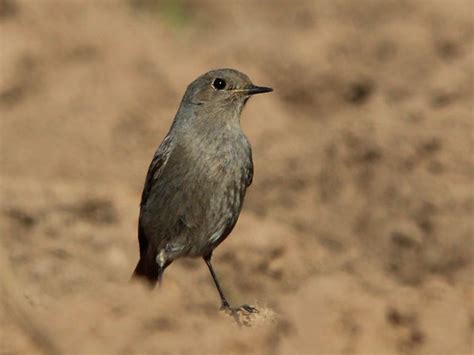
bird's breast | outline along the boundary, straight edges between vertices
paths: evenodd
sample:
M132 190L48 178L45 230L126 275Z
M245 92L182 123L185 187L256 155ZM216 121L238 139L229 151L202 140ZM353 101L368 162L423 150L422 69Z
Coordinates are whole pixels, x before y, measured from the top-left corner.
M169 244L183 255L200 255L225 237L236 222L241 210L252 165L250 148L245 138L222 134L221 136L207 137L199 137L193 136L188 139L181 139L174 148L156 184L142 215L148 233L156 235L157 248L161 248Z

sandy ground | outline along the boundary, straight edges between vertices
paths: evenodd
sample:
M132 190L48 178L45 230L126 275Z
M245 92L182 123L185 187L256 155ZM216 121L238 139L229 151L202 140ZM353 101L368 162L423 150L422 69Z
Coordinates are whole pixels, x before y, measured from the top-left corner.
M1 130L0 178L1 292L1 354L13 354L401 354L468 354L473 352L474 307L473 274L473 62L473 2L468 0L304 1L97 1L1 0L0 5L1 53L0 104ZM138 256L136 229L139 199L147 168L155 149L165 135L187 84L203 72L217 67L232 67L247 73L257 84L275 87L275 93L251 99L244 112L241 123L254 147L255 176L236 230L215 252L215 266L231 302L257 304L262 312L238 324L218 310L219 299L202 260L180 260L167 269L162 289L150 292L144 285L128 282Z

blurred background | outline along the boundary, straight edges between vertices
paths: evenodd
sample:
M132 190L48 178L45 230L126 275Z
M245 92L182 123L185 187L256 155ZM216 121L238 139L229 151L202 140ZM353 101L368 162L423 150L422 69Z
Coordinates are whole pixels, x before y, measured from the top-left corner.
M60 353L90 354L471 354L474 324L473 257L473 47L473 2L469 0L346 0L278 1L104 0L96 1L0 0L1 53L0 102L1 129L0 164L2 275L1 349L4 354ZM179 260L166 270L163 289L150 292L141 285L127 282L138 258L136 228L140 195L149 162L168 129L187 85L203 72L225 66L246 72L256 84L274 87L274 93L251 99L243 113L242 125L254 148L255 175L240 220L231 236L215 251L215 267L231 302L257 304L263 311L246 327L238 328L230 318L218 311L219 299L202 260Z

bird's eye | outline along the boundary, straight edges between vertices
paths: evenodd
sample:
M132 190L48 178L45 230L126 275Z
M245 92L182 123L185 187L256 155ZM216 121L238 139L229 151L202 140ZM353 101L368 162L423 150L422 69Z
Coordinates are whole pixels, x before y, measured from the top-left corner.
M213 81L212 86L217 90L222 90L226 87L226 83L225 80L218 78L217 78Z

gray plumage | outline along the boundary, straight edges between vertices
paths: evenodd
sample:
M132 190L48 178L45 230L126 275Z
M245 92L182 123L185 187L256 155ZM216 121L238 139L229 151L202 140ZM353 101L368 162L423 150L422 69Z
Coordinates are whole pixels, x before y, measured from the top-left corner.
M155 154L148 171L140 205L139 232L140 259L134 273L135 276L146 278L152 284L160 281L164 269L174 260L181 257L203 257L209 267L218 288L224 308L230 308L221 291L210 262L213 250L229 235L236 223L242 207L246 190L252 181L253 173L252 150L247 138L241 129L240 120L241 112L249 97L254 94L273 91L269 88L254 86L245 74L231 69L220 69L211 71L199 77L188 86L169 132Z

